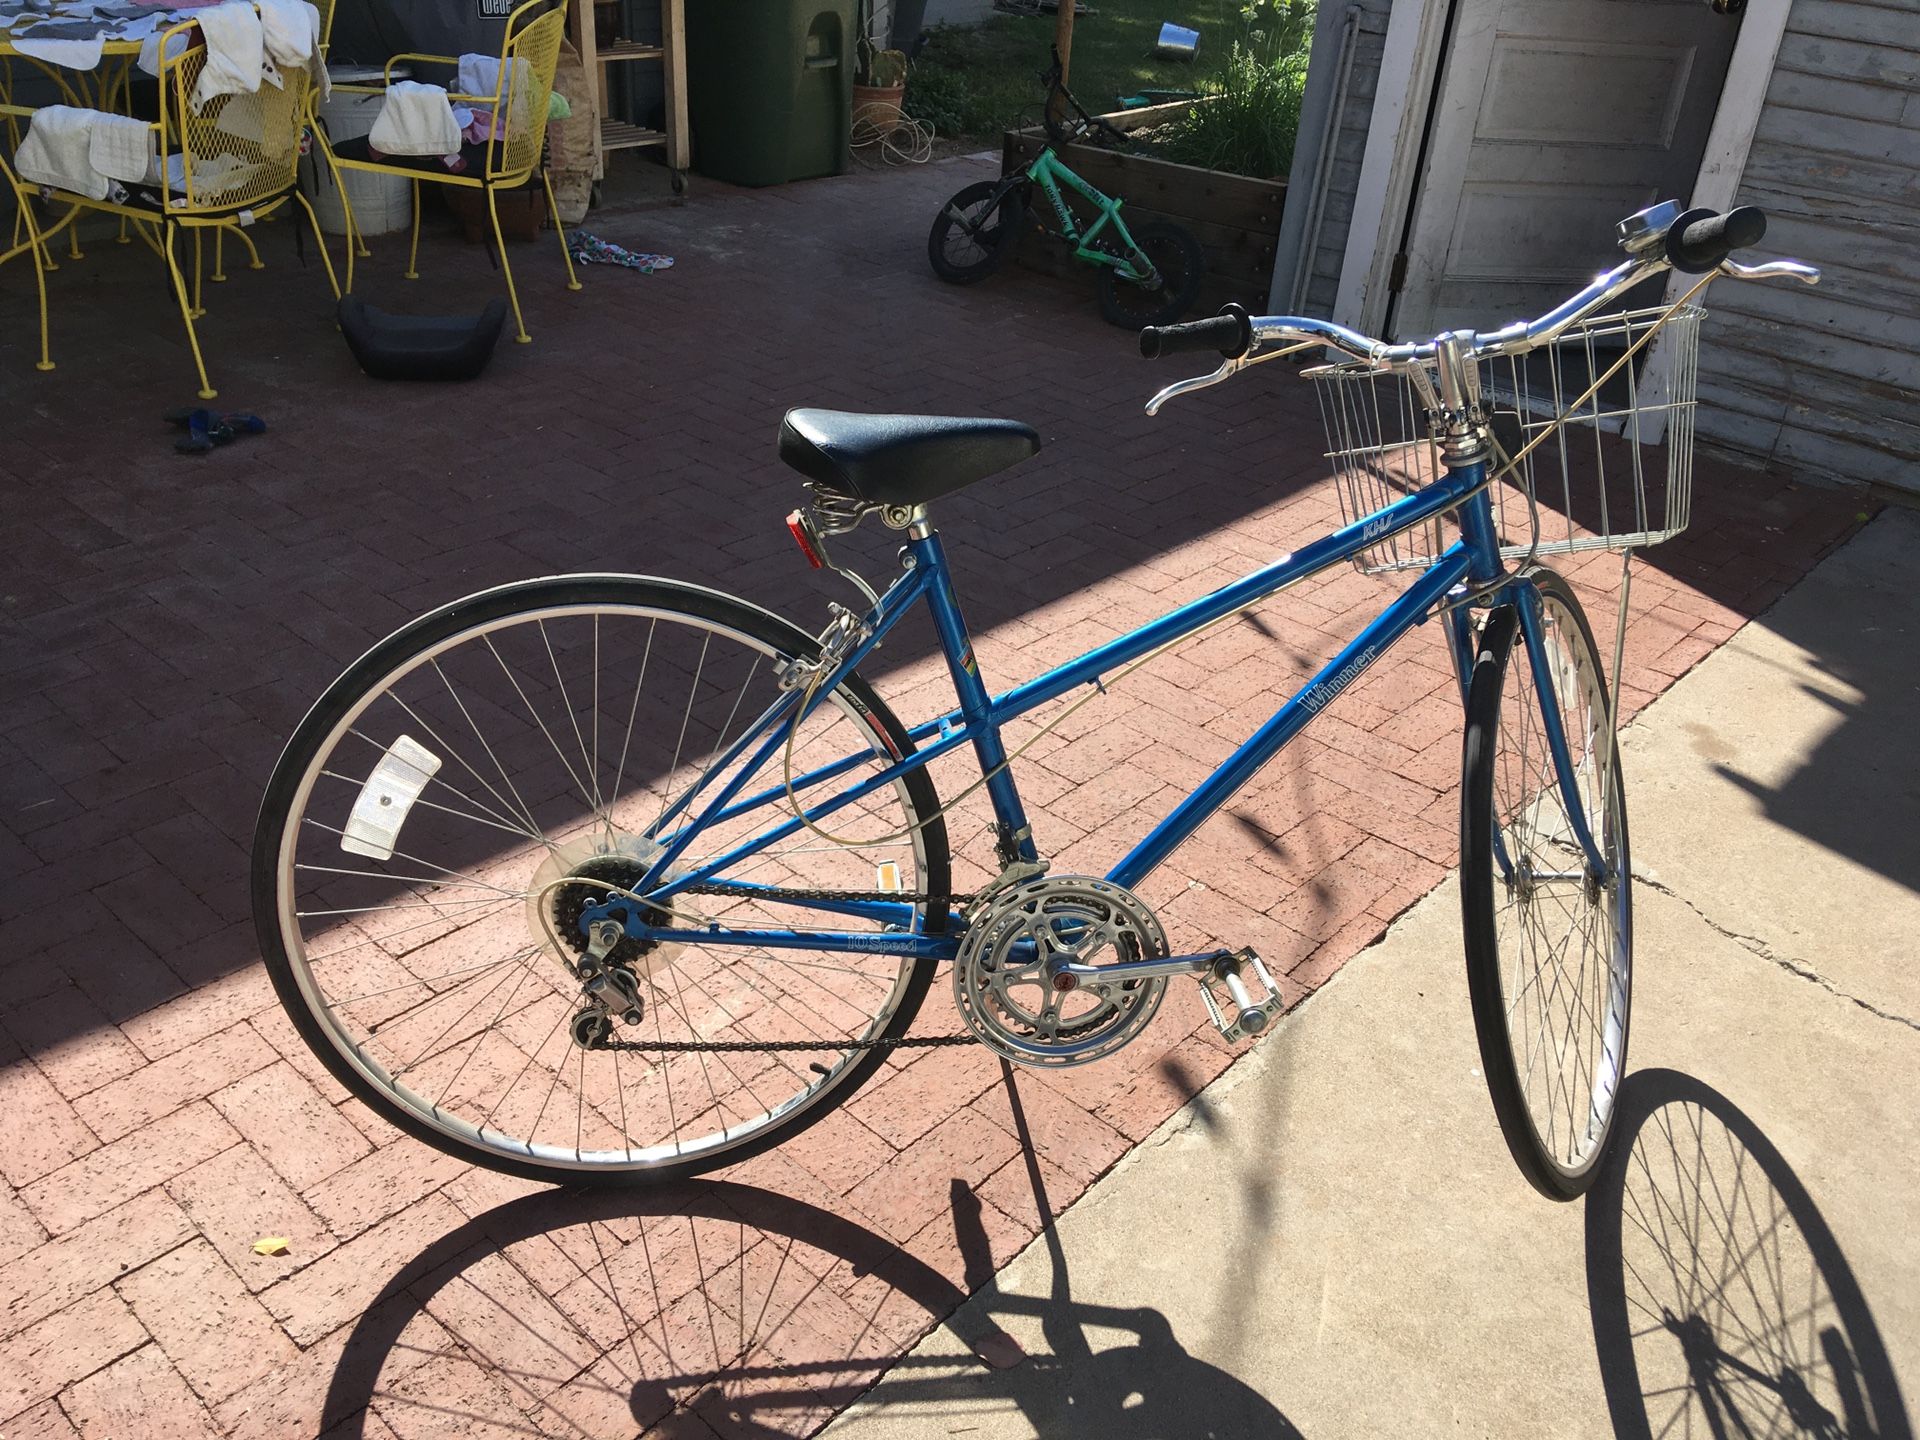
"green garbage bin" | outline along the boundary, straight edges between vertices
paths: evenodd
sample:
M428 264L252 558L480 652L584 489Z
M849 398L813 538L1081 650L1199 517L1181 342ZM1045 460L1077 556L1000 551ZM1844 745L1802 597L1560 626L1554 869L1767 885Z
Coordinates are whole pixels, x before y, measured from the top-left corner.
M738 185L761 186L838 173L848 170L857 0L699 0L687 6L685 24L689 108L695 169L701 174Z

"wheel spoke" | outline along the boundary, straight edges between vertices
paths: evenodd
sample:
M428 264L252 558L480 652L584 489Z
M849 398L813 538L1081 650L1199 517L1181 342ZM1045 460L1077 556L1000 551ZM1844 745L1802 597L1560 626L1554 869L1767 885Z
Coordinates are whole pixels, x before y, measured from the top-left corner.
M1604 724L1605 685L1583 623L1558 581L1542 581L1538 590L1543 661L1538 676L1551 678L1561 717L1568 783L1563 786L1523 629L1515 622L1494 695L1479 687L1474 721L1482 735L1478 773L1468 777L1470 805L1476 784L1488 798L1485 853L1466 856L1473 883L1492 893L1485 909L1468 904L1469 951L1488 957L1470 968L1477 988L1493 976L1506 1033L1482 1044L1489 1067L1508 1066L1537 1156L1568 1185L1589 1181L1609 1126L1624 1064L1625 1008L1629 997L1624 942L1630 879L1619 812L1617 763ZM1611 880L1596 887L1568 803L1577 800ZM1496 834L1507 870L1492 855ZM1495 1086L1496 1105L1510 1105Z
M884 933L898 914L824 913L754 894L671 897L640 914L674 941L621 936L588 960L588 908L644 884L661 815L681 814L670 879L755 843L761 847L711 878L784 891L874 892L873 855L822 841L802 829L762 844L764 814L700 814L700 795L737 783L777 791L780 753L741 743L782 696L775 675L794 657L787 630L747 607L705 595L671 603L553 598L570 589L657 596L662 582L555 580L520 589L530 597L489 607L483 595L410 627L360 663L375 679L324 700L291 744L271 793L291 796L256 862L273 866L277 943L267 960L290 971L311 1018L351 1068L350 1088L467 1157L564 1181L619 1171L684 1173L725 1162L730 1152L841 1100L878 1062L868 1042L903 1029L931 974L931 962L895 955L700 945L698 932L711 926ZM824 789L844 792L880 773L907 745L897 721L846 684L824 693L792 738L800 774L852 752L871 756ZM877 788L843 813L903 839L884 849L909 896L947 887L946 858L929 785L919 772ZM387 755L406 756L405 735L441 766L391 813L387 856L370 860L340 848L356 808L382 799L370 772ZM584 983L601 969L627 972L636 986L641 1023L625 1029L609 988L611 1030ZM696 1048L706 1040L768 1047L761 1052ZM605 1048L603 1033L643 1048Z

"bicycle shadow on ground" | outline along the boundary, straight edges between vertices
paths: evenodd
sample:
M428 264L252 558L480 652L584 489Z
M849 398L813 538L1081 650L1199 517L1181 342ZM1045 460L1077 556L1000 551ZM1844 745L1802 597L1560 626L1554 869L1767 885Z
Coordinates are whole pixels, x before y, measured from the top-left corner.
M1621 1092L1614 1153L1586 1205L1587 1279L1595 1343L1614 1432L1621 1437L1864 1437L1911 1440L1913 1430L1881 1333L1837 1239L1803 1183L1753 1120L1717 1090L1679 1071L1652 1069L1632 1073Z
M321 1415L307 1418L334 1440L428 1427L481 1423L556 1436L755 1440L813 1434L890 1372L888 1396L918 1419L1017 1409L1038 1434L1134 1440L1300 1434L1272 1405L1232 1376L1187 1353L1159 1310L1081 1304L1072 1299L1064 1255L1050 1227L1042 1233L1054 1261L1052 1293L1044 1299L997 1295L984 1203L957 1178L948 1195L962 1284L875 1231L822 1207L754 1185L706 1179L643 1191L543 1191L496 1206L442 1237L402 1266L363 1313L334 1368ZM1048 1349L1030 1356L998 1326L999 1316L1038 1315ZM907 1354L940 1323L965 1346L965 1356ZM1036 1204L1050 1214L1039 1163L1029 1142L1025 1157Z

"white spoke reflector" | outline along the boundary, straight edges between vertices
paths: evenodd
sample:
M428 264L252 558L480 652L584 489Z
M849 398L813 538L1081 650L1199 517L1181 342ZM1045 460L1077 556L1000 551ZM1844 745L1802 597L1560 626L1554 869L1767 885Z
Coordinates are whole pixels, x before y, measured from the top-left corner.
M390 859L411 807L443 761L410 737L402 733L377 762L356 799L340 840L343 851L382 860Z

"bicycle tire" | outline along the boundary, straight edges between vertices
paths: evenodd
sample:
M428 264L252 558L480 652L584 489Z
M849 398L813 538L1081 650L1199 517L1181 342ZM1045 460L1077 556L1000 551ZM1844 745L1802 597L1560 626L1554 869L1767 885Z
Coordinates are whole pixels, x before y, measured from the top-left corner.
M1171 324L1183 317L1196 301L1205 277L1204 254L1198 242L1185 228L1166 221L1151 221L1132 230L1135 248L1152 262L1161 282L1152 289L1127 280L1112 266L1100 266L1099 293L1103 317L1110 323L1136 332L1145 326Z
M1605 676L1592 632L1576 597L1557 574L1538 568L1521 577L1539 595L1543 649L1548 650L1568 751L1591 832L1617 878L1603 887L1571 872L1586 869L1550 755L1533 667L1514 601L1495 608L1486 625L1470 678L1463 758L1461 890L1469 990L1481 1059L1496 1116L1513 1159L1527 1180L1550 1199L1570 1200L1590 1189L1607 1152L1627 1060L1632 978L1631 863L1618 750L1607 715ZM1546 1067L1565 1060L1571 1045L1574 1075L1546 1073ZM1528 663L1516 676L1515 655Z
M720 1137L694 1135L636 1148L627 1103L639 1092L614 1051L581 1049L569 1035L561 1035L560 1059L551 1081L542 1073L536 1079L549 1085L538 1115L525 1136L514 1137L498 1115L520 1074L476 1123L474 1114L455 1115L448 1093L491 1042L488 1029L502 1033L521 1018L522 1010L505 1015L529 974L533 976L535 994L525 1013L543 1005L536 1022L542 1026L553 1007L541 990L543 982L563 1006L561 1019L578 1004L577 984L560 965L541 965L549 952L539 949L540 941L522 949L530 952L487 963L504 967L499 985L512 978L516 967L525 968L490 1023L473 1026L467 1018L477 1013L484 1018L498 989L488 993L485 1005L475 1002L454 1024L476 1030L471 1052L459 1061L460 1069L430 1104L421 1091L431 1088L419 1078L407 1078L414 1061L394 1069L394 1057L402 1052L373 1033L390 1023L383 1020L368 1025L368 1034L358 1041L352 1035L352 1009L385 992L350 996L337 990L330 1000L315 970L322 960L359 950L347 967L357 975L364 963L386 964L387 952L400 948L390 941L414 928L414 914L404 916L405 925L369 948L363 943L344 946L317 957L310 949L322 927L303 916L341 912L300 911L298 896L315 866L302 862L306 830L315 825L343 836L347 828L330 826L315 817L324 809L339 810L339 797L316 802L316 789L331 772L333 781L353 781L352 773L343 775L327 770L337 756L359 750L343 749L350 735L377 745L389 704L411 719L407 727L446 753L460 759L460 750L443 739L453 731L417 703L430 667L464 711L451 677L471 673L463 648L481 637L501 669L510 673L507 658L519 643L532 643L526 626L534 624L551 660L560 698L547 700L578 723L588 718L579 714L561 675L560 654L572 658L583 652L567 645L579 632L569 629L575 622L591 622L595 686L589 713L595 722L593 759L589 763L597 796L600 781L611 767L611 742L604 762L598 748L604 705L597 679L605 656L617 653L611 642L603 652L603 640L612 641L617 634L615 620L647 623L646 656L635 684L632 716L638 715L649 663L661 668L660 673L683 678L688 668L672 659L680 635L670 627L681 626L689 649L702 635L700 669L688 688L685 717L674 760L657 780L664 812L666 798L677 790L681 746L693 721L706 667L716 638L767 660L770 684L774 665L818 657L818 646L807 634L769 611L715 591L665 580L611 575L568 576L521 582L464 598L415 620L369 650L338 678L296 728L267 786L253 845L251 885L256 928L271 980L296 1029L336 1079L383 1118L410 1135L455 1156L505 1173L562 1184L639 1185L666 1182L736 1163L796 1136L853 1095L885 1059L885 1047L871 1044L903 1035L916 1015L935 969L934 961L888 956L871 956L875 974L862 975L869 994L883 996L875 1005L866 1030L844 1038L848 1048L825 1053L793 1052L795 1058L772 1060L745 1078L746 1099L766 1108L757 1121L751 1118L753 1105L734 1097L735 1108L748 1119L728 1119L728 1096L720 1092L730 1079L740 1081L739 1056L717 1056L711 1068L705 1053L696 1056ZM521 808L502 798L500 807L464 795L451 783L445 789L463 797L436 804L448 797L439 790L421 789L432 809L406 816L409 829L404 851L397 839L386 861L354 861L371 866L396 861L409 871L425 866L433 872L426 893L460 923L451 925L451 935L429 940L387 967L425 969L415 957L442 945L447 951L467 954L472 946L482 949L507 936L500 949L528 937L517 903L545 904L546 892L535 897L530 880L524 893L493 901L448 898L453 876L469 873L459 866L434 864L415 853L437 837L459 834L464 845L473 843L440 811L458 815L472 807L484 808L486 813L516 821L524 814L532 828L521 833L528 838L525 857L488 858L488 868L474 866L470 873L481 883L519 872L516 866L535 857L557 859L571 851L572 845L558 827L549 834L545 819L561 802L525 802ZM732 959L713 969L731 984L745 974L744 989L737 985L726 999L716 999L696 967L717 947L661 947L659 956L642 956L632 962L651 977L671 973L671 989L664 978L652 986L647 1012L664 1039L663 1013L684 1021L693 1039L740 1038L721 1029L702 1035L695 1026L748 1009L740 995L764 999L754 982L765 978L738 957L759 953L736 949L725 951ZM940 805L924 768L906 774L874 792L884 806L890 794L913 827L908 845L916 873L903 888L929 897L921 908L922 924L943 924L950 892L949 859ZM857 675L837 685L814 715L844 744L843 722L872 750L865 763L882 768L914 749L901 724ZM829 975L827 984L811 981L812 972L779 957L792 952L767 952L801 983L814 987L792 1004L807 1007L801 1020L791 1019L786 1010L769 1006L756 1012L755 1021L762 1030L811 1022L838 998L826 992L841 968L859 974L853 967L870 956L830 956L848 967L814 967ZM684 1053L663 1059L639 1079L656 1087L678 1132L681 1122L675 1112L676 1085L682 1094L698 1092ZM590 1123L596 1133L606 1133L613 1103L605 1095L605 1072L596 1069L590 1081L586 1056L611 1056L612 1087L619 1101L617 1130L623 1130L626 1144L624 1156L616 1148L593 1152L591 1164L582 1137ZM538 1134L548 1113L548 1104L563 1075L578 1093L571 1157L562 1134L557 1148ZM485 763L459 771L445 770L479 795L485 789L503 798L510 791L515 801L523 798L514 776L533 767L496 762L506 791L481 779ZM444 987L417 1006L424 1015L446 995L479 985L485 967L476 967L474 980L461 979L464 968L428 977ZM650 787L644 801L623 797L618 775L604 801L606 832L611 841L616 820L638 804L651 807ZM771 1092L776 1087L767 1076L786 1082L783 1066L800 1080L801 1088L776 1104L764 1100L756 1086ZM336 877L363 873L352 866L343 866L329 847L326 885L365 884ZM509 755L506 744L491 745L477 722L472 729L481 746L468 757ZM601 811L587 822L586 833L594 839L593 865L606 863L598 840ZM379 875L382 891L407 891L404 875ZM381 1000L379 1008L410 1002L415 994L403 986L399 1000ZM353 911L350 920L332 922L334 928L360 925L365 912ZM764 770L778 784L780 761L777 752ZM438 1054L426 1055L426 1064L440 1064L443 1070L454 1063ZM630 729L620 753L623 774L629 761ZM728 726L715 733L714 752L724 749ZM376 906L367 934L376 933L373 926L388 917ZM749 671L740 695L745 696L761 664ZM412 830L423 812L429 823L417 838ZM417 676L423 682L404 695L400 686ZM809 1067L802 1077L799 1066L823 1058L834 1063ZM554 1037L550 1032L532 1054L537 1058ZM892 814L874 816L875 824L895 824ZM543 717L529 698L527 708L537 722ZM490 1097L486 1091L471 1106L475 1112ZM533 740L532 727L522 723L523 739ZM874 889L870 868L866 884L845 888ZM497 1065L490 1050L481 1071ZM811 861L789 857L784 863L807 866ZM515 1040L521 1048L507 1051L516 1056L525 1052L525 1040ZM715 767L710 763L700 777L703 786ZM578 1084L565 1072L577 1062ZM565 1098L557 1119L565 1132ZM780 907L790 925L794 918L791 907ZM496 908L491 916L478 907L491 902ZM433 1027L451 1011L444 1009L434 1016ZM479 819L479 808L465 816L467 823ZM633 797L644 793L637 777ZM721 1085L715 1085L712 1072L720 1071ZM449 1056L465 1041L446 1047ZM840 1018L851 1029L858 1019ZM445 1033L428 1044L428 1050L445 1038ZM563 883L555 897L570 893ZM662 625L669 627L665 641L660 638ZM504 917L497 907L514 906ZM504 882L490 888L510 892ZM572 731L581 738L584 759L584 732ZM734 714L744 709L737 697ZM705 832L694 827L695 841ZM461 913L455 906L477 907ZM555 650L553 636L563 637ZM719 775L725 777L728 769L719 766ZM330 837L317 843L330 847ZM532 753L532 744L518 747Z
M989 276L1005 262L1017 242L1028 212L1023 186L1002 181L979 181L957 192L939 209L928 236L928 257L935 274L950 284L973 284ZM956 227L983 252L978 259L962 264L948 255L948 246L956 235ZM992 225L986 224L982 215L971 215L971 207L992 207Z

